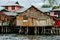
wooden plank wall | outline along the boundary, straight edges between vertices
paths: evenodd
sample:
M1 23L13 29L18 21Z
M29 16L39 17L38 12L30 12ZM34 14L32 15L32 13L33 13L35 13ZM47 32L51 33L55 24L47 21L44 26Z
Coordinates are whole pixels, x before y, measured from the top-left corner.
M28 18L27 22L22 22L24 21L23 18L24 17L17 16L16 19L16 26L32 26L32 19L30 18Z

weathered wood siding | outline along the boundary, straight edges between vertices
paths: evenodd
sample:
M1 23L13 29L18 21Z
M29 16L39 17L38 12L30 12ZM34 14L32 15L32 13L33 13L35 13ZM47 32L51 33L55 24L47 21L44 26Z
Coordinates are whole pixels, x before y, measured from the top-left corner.
M23 18L19 16L17 16L16 19L16 26L22 26L23 22L22 23Z
M52 18L49 16L40 11L33 7L30 8L24 12L23 13L19 13L21 14L17 16L17 21L16 19L17 25L18 26L52 26L53 24L53 18ZM25 14L28 18L28 22L23 22L23 17Z
M27 19L29 20L23 20L23 17L19 16L17 16L16 19L16 26L32 26L32 19L30 18ZM26 22L23 21L28 21Z
M39 20L33 19L33 26L53 26L53 20L49 18L47 19L41 19Z
M27 22L23 22L23 26L32 26L32 19L30 18L28 18Z

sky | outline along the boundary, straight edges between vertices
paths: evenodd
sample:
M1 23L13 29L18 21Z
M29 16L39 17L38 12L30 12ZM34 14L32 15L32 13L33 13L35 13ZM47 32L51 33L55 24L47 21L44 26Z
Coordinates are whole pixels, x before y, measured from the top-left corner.
M0 3L5 2L3 3L10 1L24 1L25 3L25 0L0 0ZM31 2L34 3L40 3L44 1L42 0L26 0ZM49 1L46 0L45 2L47 3Z
M33 4L41 5L45 4L49 4L48 0L45 0L45 3L44 0L0 0L0 5L3 4L5 4L7 2L14 1L18 1L24 5L27 5L25 4L29 5L30 3ZM56 0L55 5L58 5L60 2L59 3L60 0Z
M7 2L14 1L18 1L22 4L19 4L25 6L31 4L36 4L38 6L42 6L44 4L48 4L50 3L46 0L45 2L42 0L0 0L0 5L5 4ZM3 3L2 4L2 2L3 2Z

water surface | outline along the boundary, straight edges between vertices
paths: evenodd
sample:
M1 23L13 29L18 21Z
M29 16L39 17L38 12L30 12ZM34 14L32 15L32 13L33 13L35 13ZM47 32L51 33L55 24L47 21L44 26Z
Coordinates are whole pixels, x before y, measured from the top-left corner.
M11 34L0 34L0 40L60 40L60 35L23 35Z

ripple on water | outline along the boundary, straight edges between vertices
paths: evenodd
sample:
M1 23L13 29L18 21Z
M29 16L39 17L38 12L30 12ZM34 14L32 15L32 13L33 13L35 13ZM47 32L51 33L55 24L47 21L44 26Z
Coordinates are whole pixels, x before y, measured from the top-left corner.
M24 35L26 36L22 35L10 34L3 34L5 35L0 35L0 39L3 40L60 40L60 34L59 36L57 35L44 36L43 35L39 36L34 36L30 35L32 36L28 36Z

